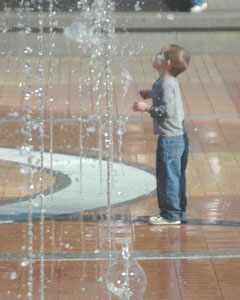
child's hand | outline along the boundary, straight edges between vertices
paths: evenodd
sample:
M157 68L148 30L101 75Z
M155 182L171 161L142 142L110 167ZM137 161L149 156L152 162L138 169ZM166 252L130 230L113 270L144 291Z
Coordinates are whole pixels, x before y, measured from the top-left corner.
M152 97L152 91L150 90L140 90L139 92L140 96L144 99L148 99Z
M150 105L149 105L144 102L140 102L142 101L139 102L135 102L133 106L133 110L136 112L150 112Z

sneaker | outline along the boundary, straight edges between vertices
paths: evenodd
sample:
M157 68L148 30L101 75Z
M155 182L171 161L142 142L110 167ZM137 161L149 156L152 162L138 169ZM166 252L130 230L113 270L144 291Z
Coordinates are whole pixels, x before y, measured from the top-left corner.
M149 223L153 225L174 225L181 224L181 221L180 220L176 220L174 221L168 220L164 218L159 214L158 215L150 217L149 219Z
M208 6L206 2L201 5L194 5L190 10L190 12L195 13L200 13L208 8Z

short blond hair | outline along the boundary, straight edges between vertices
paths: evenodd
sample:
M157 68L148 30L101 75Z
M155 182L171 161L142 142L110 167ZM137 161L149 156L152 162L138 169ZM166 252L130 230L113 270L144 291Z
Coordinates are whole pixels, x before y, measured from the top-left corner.
M169 71L170 75L177 77L178 75L186 70L190 62L190 56L188 52L183 48L177 45L169 45L164 49L164 53L165 59L170 60L172 65Z

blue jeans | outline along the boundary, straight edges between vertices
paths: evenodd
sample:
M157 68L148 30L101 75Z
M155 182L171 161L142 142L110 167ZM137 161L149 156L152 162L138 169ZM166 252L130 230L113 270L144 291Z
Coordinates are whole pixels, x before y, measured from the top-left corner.
M188 158L188 138L186 133L180 136L174 137L158 137L157 156L156 165L157 187L158 202L162 217L166 219L173 220L181 220L182 222L186 221L186 208L187 204L186 191L186 170Z
M195 5L199 5L200 6L206 2L206 0L192 0L192 4Z

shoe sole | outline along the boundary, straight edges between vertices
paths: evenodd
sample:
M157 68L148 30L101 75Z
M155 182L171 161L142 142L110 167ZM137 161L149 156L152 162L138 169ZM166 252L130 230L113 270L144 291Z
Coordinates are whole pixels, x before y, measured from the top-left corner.
M150 222L149 220L149 224L154 225L181 225L182 222L180 221L176 221L165 223L158 223Z

